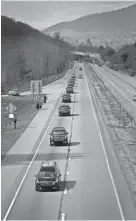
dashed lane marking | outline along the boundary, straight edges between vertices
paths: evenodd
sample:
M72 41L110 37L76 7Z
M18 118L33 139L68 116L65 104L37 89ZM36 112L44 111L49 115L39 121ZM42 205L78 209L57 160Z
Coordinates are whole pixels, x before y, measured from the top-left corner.
M66 220L65 219L65 213L62 213L61 218L62 221Z

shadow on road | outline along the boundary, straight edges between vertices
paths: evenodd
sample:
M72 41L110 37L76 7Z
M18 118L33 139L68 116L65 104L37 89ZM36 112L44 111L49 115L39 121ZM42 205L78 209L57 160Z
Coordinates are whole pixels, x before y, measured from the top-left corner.
M76 181L61 181L60 184L60 190L58 190L46 189L38 191L39 192L60 192L65 190L66 188L68 192L70 189L74 188L74 187L76 183Z
M82 159L88 157L90 157L90 154L78 153L74 152L76 153L58 153L42 154L44 153L39 154L35 157L34 162L50 161L61 160L66 160L68 156L69 158L70 156L71 160L73 159ZM21 154L23 155L16 154L12 154L14 155L9 155L4 157L1 162L1 165L4 166L24 165L28 165L31 161L34 155L35 154Z
M79 114L71 114L71 116L79 116Z
M78 103L78 101L72 101L69 103Z
M80 144L80 142L70 142L70 146L76 146Z

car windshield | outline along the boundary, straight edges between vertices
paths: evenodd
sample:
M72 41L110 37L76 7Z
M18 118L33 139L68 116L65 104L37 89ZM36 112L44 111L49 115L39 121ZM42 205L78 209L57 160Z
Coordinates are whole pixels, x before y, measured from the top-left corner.
M39 178L42 178L47 179L53 181L57 180L56 179L55 172L44 171L39 173Z
M70 108L67 106L62 106L59 108L64 109Z
M58 130L60 131L53 131L53 135L65 135L67 133L63 130Z
M50 166L51 167L41 167L40 172L54 172L55 170L55 168Z

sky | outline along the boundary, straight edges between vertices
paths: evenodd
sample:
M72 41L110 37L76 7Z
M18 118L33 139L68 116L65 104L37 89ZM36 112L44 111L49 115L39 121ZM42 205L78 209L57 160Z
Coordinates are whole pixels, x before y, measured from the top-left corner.
M11 1L3 0L1 3L1 14L10 17L14 17L16 20L24 22L38 29L42 30L56 24L60 22L73 20L78 18L89 14L100 13L106 11L110 11L118 9L129 6L136 3L136 1Z

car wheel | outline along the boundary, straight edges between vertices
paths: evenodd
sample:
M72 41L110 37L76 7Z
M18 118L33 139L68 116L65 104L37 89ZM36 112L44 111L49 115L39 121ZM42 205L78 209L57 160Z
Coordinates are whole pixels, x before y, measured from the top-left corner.
M60 191L60 185L58 185L57 191Z
M35 191L38 191L37 187L35 187Z

